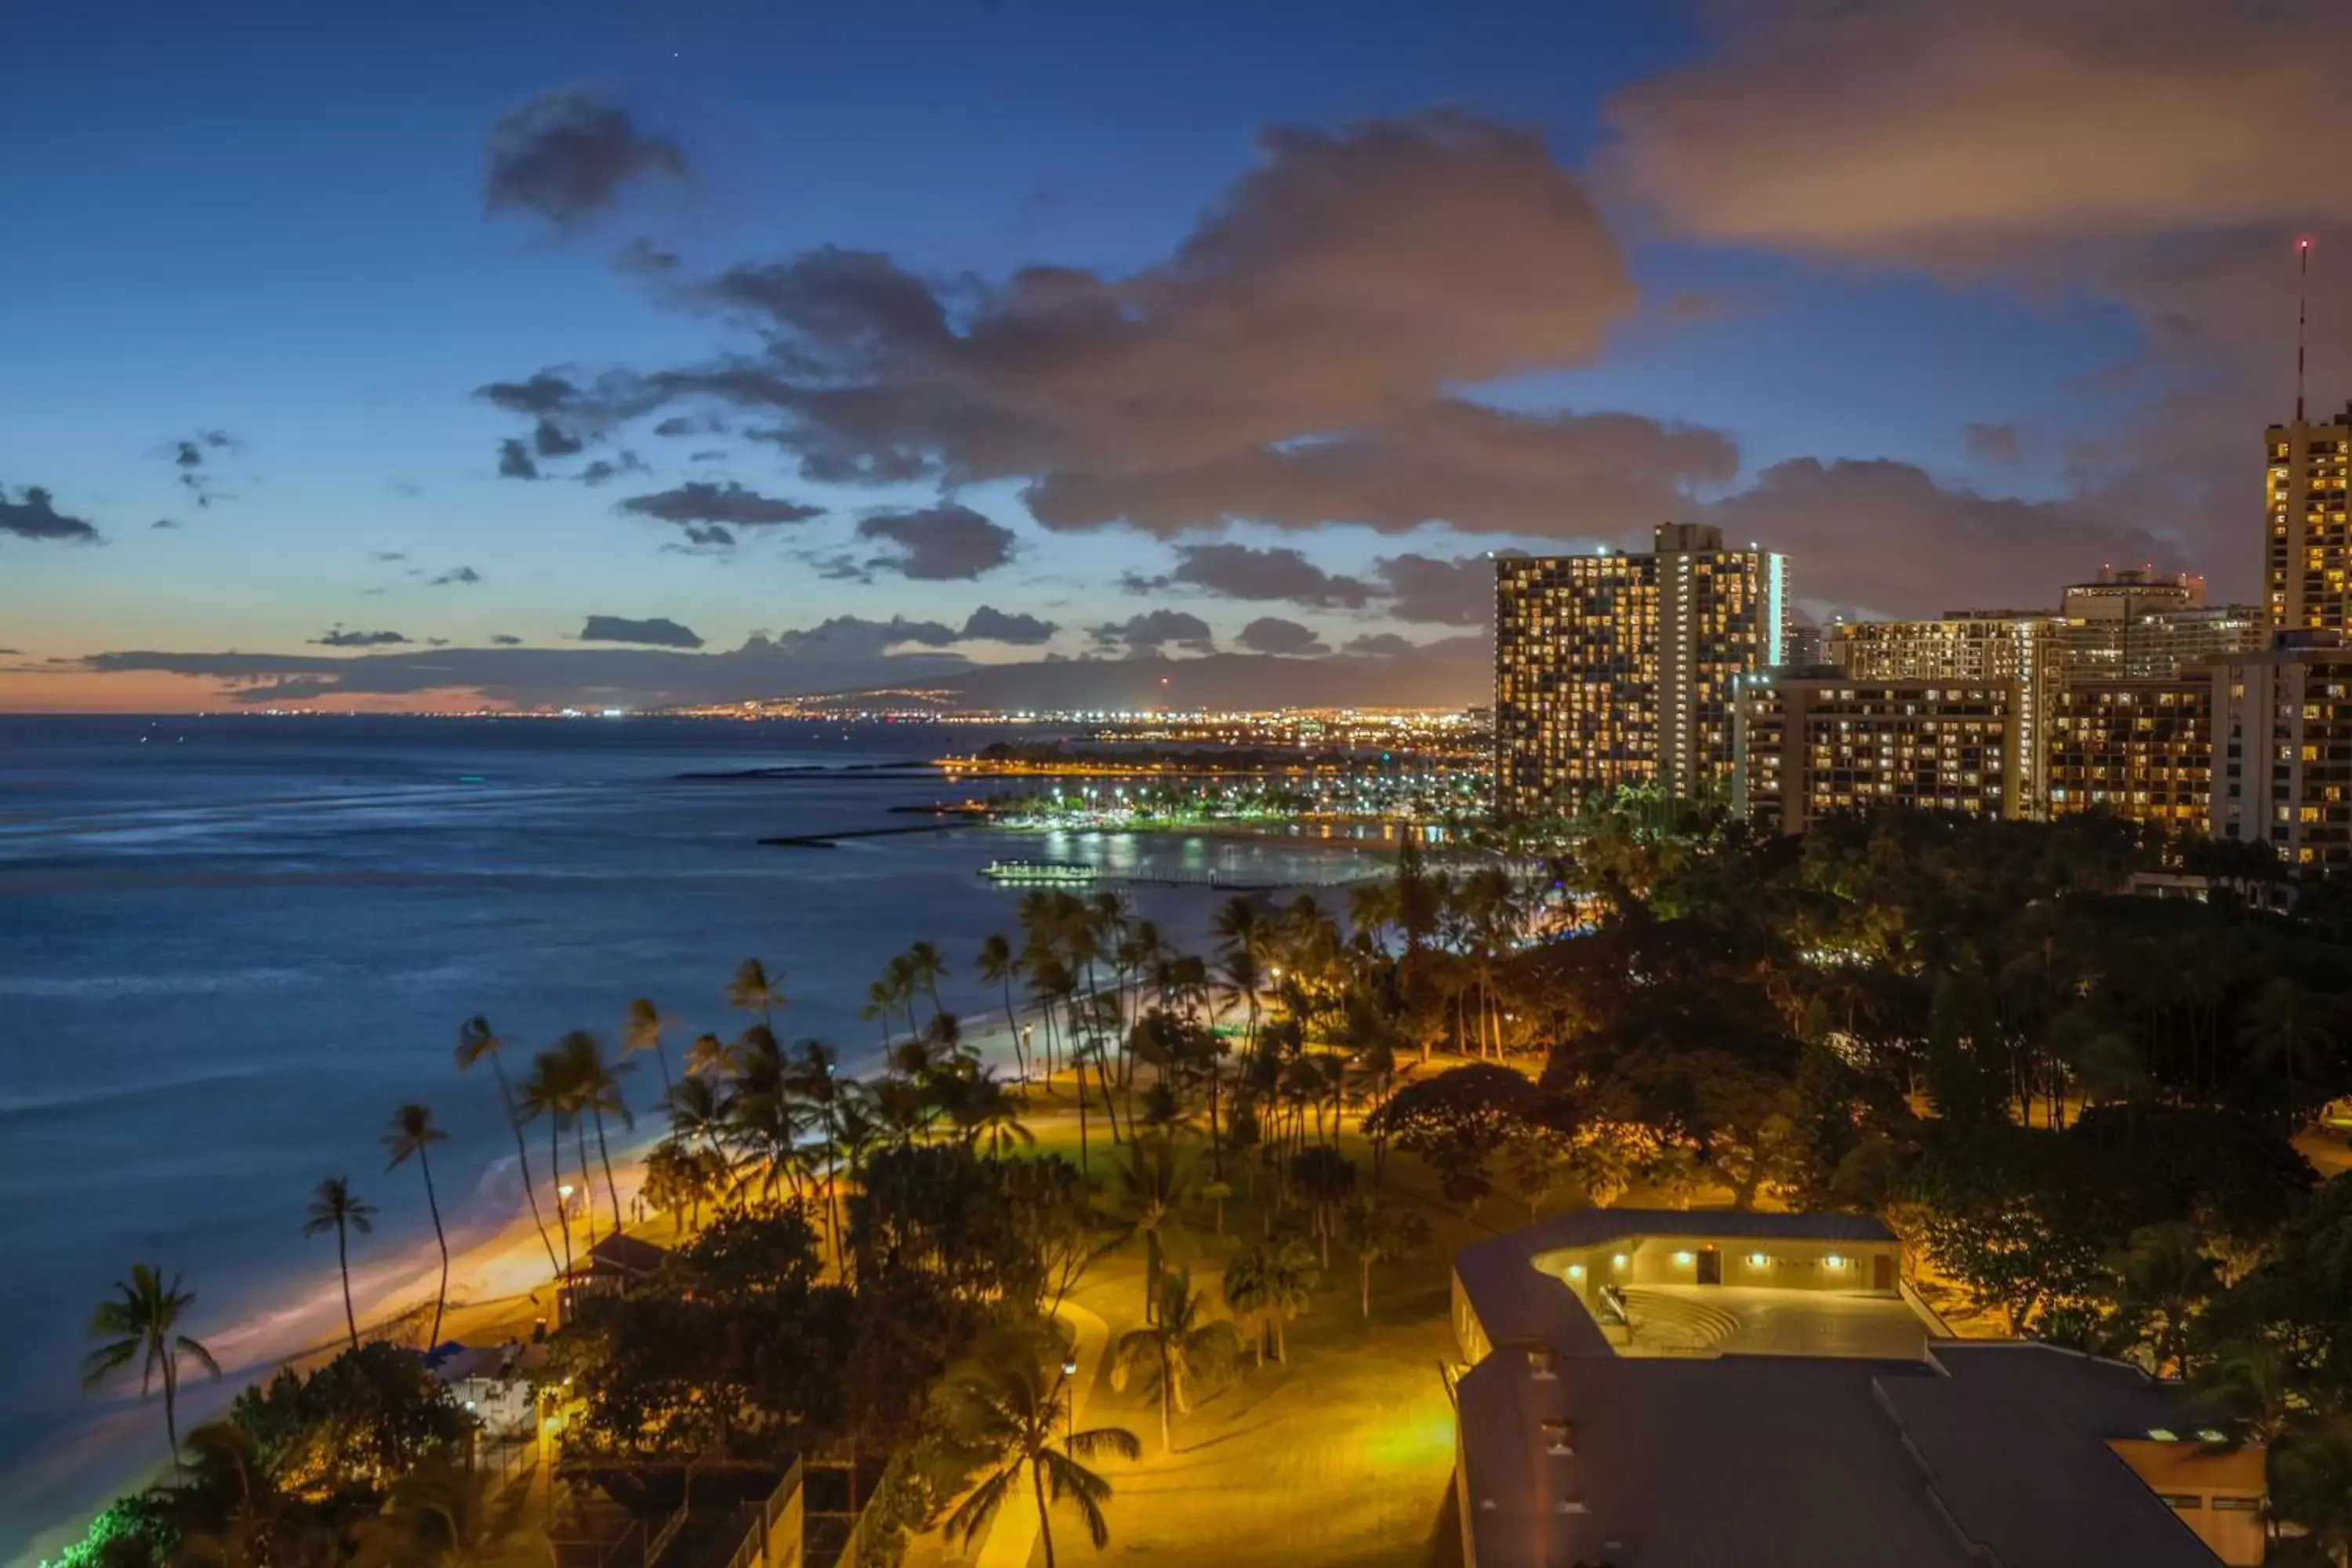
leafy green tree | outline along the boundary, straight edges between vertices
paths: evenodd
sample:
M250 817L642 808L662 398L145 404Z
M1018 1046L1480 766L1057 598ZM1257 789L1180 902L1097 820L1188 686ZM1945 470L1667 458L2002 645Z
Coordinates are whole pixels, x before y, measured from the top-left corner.
M443 1381L418 1357L389 1342L373 1342L345 1352L308 1373L283 1368L267 1383L245 1389L232 1404L226 1423L248 1439L261 1464L276 1483L295 1495L324 1500L357 1492L378 1498L402 1475L430 1453L461 1448L477 1426Z
M347 1176L335 1176L321 1179L307 1209L301 1233L307 1237L332 1232L337 1238L339 1271L351 1344L355 1349L359 1343L348 1268L347 1232L354 1230L362 1235L371 1234L375 1207L358 1199L351 1191Z
M969 1442L991 1456L992 1469L959 1503L945 1522L946 1534L967 1549L1026 1479L1034 1495L1045 1568L1055 1568L1049 1504L1068 1499L1076 1504L1092 1544L1099 1551L1110 1539L1103 1507L1114 1495L1111 1482L1087 1466L1105 1455L1131 1461L1140 1458L1140 1444L1132 1433L1121 1427L1095 1427L1080 1432L1068 1431L1069 1393L1065 1381L1052 1380L1034 1360L978 1370L952 1385L950 1403L960 1430Z
M141 1394L143 1399L160 1374L167 1436L175 1458L178 1453L175 1417L180 1358L186 1355L218 1378L222 1371L209 1351L198 1341L179 1331L180 1321L195 1301L194 1292L184 1291L177 1274L167 1286L153 1266L134 1264L127 1280L118 1284L116 1298L100 1303L88 1324L88 1337L104 1342L87 1355L82 1364L85 1391L94 1391L114 1373L136 1361L142 1366Z
M434 1226L440 1261L440 1271L435 1313L427 1345L437 1347L446 1300L449 1265L448 1248L429 1163L429 1147L436 1142L445 1141L447 1135L434 1125L429 1107L412 1101L398 1108L394 1114L392 1131L382 1139L390 1157L386 1169L387 1174L413 1158L418 1163L428 1201L428 1209Z
M1486 1162L1522 1125L1536 1099L1536 1086L1520 1073L1495 1064L1472 1064L1406 1084L1367 1121L1366 1130L1391 1141L1396 1148L1421 1158L1437 1172L1447 1200L1470 1210L1493 1189Z
M1196 1390L1228 1374L1239 1358L1240 1341L1230 1321L1207 1319L1204 1293L1193 1290L1189 1266L1163 1276L1158 1312L1150 1325L1123 1334L1115 1346L1110 1385L1120 1393L1139 1372L1155 1377L1163 1454L1172 1453L1172 1415L1192 1412Z
M478 1016L465 1020L458 1028L456 1053L457 1067L463 1072L483 1059L489 1061L499 1092L505 1119L518 1149L518 1171L538 1234L542 1242L551 1269L561 1270L568 1266L568 1260L560 1263L543 1221L530 1172L529 1154L523 1130L523 1115L504 1070L500 1055L504 1043L486 1018Z

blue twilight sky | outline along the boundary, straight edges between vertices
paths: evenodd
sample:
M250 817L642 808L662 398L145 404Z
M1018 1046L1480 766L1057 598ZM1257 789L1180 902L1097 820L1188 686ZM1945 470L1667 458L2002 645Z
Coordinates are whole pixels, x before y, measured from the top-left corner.
M354 704L733 697L954 675L960 665L1204 654L1272 691L1311 665L1372 680L1410 642L1471 680L1484 552L1636 541L1665 515L1711 516L1792 553L1798 593L1818 610L1926 610L1967 598L2036 603L2122 552L2250 590L2259 425L2284 413L2294 234L2322 231L2321 347L2346 338L2326 269L2345 184L2249 157L2240 137L2307 107L2306 138L2342 120L2341 93L2230 42L2223 8L2177 0L2131 9L2151 58L2118 65L2099 46L2113 4L133 4L10 8L0 79L0 707L193 707L236 699ZM828 247L888 258L963 341L899 323L828 338L854 286L796 284L789 307L716 289L724 271ZM623 161L579 200L547 183L486 209L493 129L536 100L594 138L540 153ZM728 543L619 507L700 482L822 510L803 521L725 525ZM500 477L501 442L531 437L536 417L476 394L547 370L603 395L567 400L538 480ZM1058 314L1018 352L982 353L1035 264L1084 270L1110 310ZM794 383L795 434L761 440L778 405L644 394L663 373L753 363ZM1507 451L1433 433L1432 410L1457 399L1527 417ZM841 446L914 455L888 482L840 483L808 459ZM796 401L848 385L905 400L852 430ZM1024 499L1042 474L1107 487L1049 530ZM636 643L583 637L593 616L658 625ZM981 605L1028 621L1013 639L968 635ZM937 567L890 565L891 538L940 550ZM2196 114L2147 113L2147 71ZM675 258L664 271L620 262L633 240ZM1202 322L1247 320L1227 347ZM2346 384L2324 353L2316 395Z

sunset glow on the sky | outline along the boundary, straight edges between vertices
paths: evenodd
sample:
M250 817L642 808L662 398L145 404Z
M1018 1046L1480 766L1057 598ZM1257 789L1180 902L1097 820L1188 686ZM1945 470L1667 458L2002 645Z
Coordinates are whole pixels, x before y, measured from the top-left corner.
M2352 254L2352 186L2337 176L2352 12L2294 0L2296 48L2201 0L1663 6L1367 4L1339 27L1310 7L1108 8L1071 1L583 13L536 0L486 27L474 9L431 3L378 20L250 6L234 28L142 0L27 15L0 66L0 203L45 216L0 247L0 289L15 300L0 414L0 710L653 705L991 677L991 700L1150 690L1173 671L1200 693L1479 699L1493 552L1634 544L1663 519L1708 521L1790 554L1795 600L1811 616L2042 605L2107 560L2204 572L2218 600L2252 593L2262 426L2291 406L2296 240L2311 237L2310 402L2332 410L2352 384L2352 316L2334 258Z

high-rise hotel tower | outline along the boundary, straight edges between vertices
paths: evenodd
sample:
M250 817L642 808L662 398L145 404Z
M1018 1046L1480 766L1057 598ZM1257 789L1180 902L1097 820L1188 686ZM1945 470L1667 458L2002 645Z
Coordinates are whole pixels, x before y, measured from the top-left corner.
M2303 419L2300 396L2293 423L2267 427L2265 608L2272 631L2322 629L2352 632L2352 534L2347 534L2347 464L2352 464L2352 405L2330 421L2311 424Z
M1622 786L1657 785L1677 795L1696 795L1727 784L1733 765L1735 695L1738 679L1782 662L1787 599L1786 557L1759 548L1726 549L1719 528L1670 522L1656 529L1653 552L1500 558L1496 561L1496 803L1505 815L1524 816L1572 805Z

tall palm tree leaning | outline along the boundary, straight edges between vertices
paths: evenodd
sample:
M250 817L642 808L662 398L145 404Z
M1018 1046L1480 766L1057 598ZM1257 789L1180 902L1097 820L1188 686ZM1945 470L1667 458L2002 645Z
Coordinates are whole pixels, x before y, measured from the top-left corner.
M1012 982L1020 972L1020 963L1007 938L1001 934L992 934L984 939L978 956L979 972L984 982L999 984L1002 987L1006 1020L1021 1078L1025 1081L1030 1071L1011 992Z
M99 1304L86 1329L89 1337L104 1342L85 1358L82 1368L85 1392L96 1390L114 1373L138 1360L142 1366L141 1394L144 1399L160 1372L168 1438L175 1464L178 1457L175 1415L179 1359L183 1354L201 1364L217 1379L222 1373L218 1363L201 1342L178 1331L179 1320L195 1302L194 1293L182 1290L180 1275L165 1286L158 1270L147 1264L133 1265L128 1280L117 1284L118 1297Z
M906 955L908 976L911 982L924 986L933 1005L935 1019L944 1016L938 990L938 980L948 976L948 969L935 943L928 941L918 941L911 944Z
M430 1143L446 1140L447 1135L434 1126L428 1107L413 1101L395 1110L391 1131L381 1140L390 1155L387 1174L414 1157L419 1163L436 1234L440 1260L440 1275L434 1321L426 1349L438 1348L447 1291L449 1259L445 1230L437 1205L437 1196L430 1170L428 1151Z
M1041 1365L1025 1357L1014 1364L989 1369L964 1381L953 1390L964 1435L993 1455L993 1468L958 1506L946 1521L944 1532L965 1548L992 1520L1027 1472L1035 1500L1045 1568L1055 1568L1048 1503L1068 1497L1076 1500L1093 1545L1099 1551L1109 1538L1101 1505L1112 1497L1112 1484L1081 1462L1106 1454L1130 1460L1139 1458L1141 1445L1130 1431L1114 1426L1068 1433L1069 1394L1066 1378L1048 1382Z
M625 1053L632 1054L650 1050L656 1053L666 1098L674 1082L667 1054L664 1033L667 1024L650 999L641 997L631 1001L624 1030L623 1046Z
M545 1228L530 1169L528 1152L519 1109L499 1054L503 1042L484 1016L466 1019L458 1028L455 1061L461 1071L470 1068L478 1060L488 1059L499 1087L506 1119L517 1144L520 1175L537 1230L549 1258L551 1269L561 1269L552 1243Z
M599 1155L612 1205L614 1233L623 1227L621 1206L609 1154L604 1119L607 1111L618 1117L625 1127L634 1128L634 1118L624 1099L620 1079L635 1065L629 1061L608 1062L602 1041L593 1033L576 1030L568 1032L557 1042L556 1051L564 1065L564 1074L575 1096L574 1112L586 1111L595 1129Z
M759 1013L762 1022L772 1027L772 1008L786 1004L780 975L772 981L761 962L755 958L747 958L740 964L736 974L726 988L726 996L730 1005L743 1011Z
M352 1194L347 1176L323 1178L315 1188L301 1231L306 1237L333 1231L337 1237L339 1268L352 1348L357 1349L359 1344L348 1269L347 1234L353 1229L362 1235L371 1234L375 1209Z
M1189 1266L1163 1276L1157 1319L1149 1326L1129 1331L1118 1341L1110 1380L1113 1390L1123 1392L1130 1377L1139 1370L1156 1377L1163 1456L1172 1453L1172 1414L1190 1414L1193 1384L1213 1369L1231 1367L1238 1359L1240 1337L1230 1321L1206 1319L1203 1293L1193 1290Z
M561 1132L567 1119L572 1116L574 1102L564 1076L564 1064L552 1051L539 1053L533 1059L531 1071L521 1089L520 1110L523 1119L547 1118L550 1128L550 1184L557 1209L563 1245L562 1259L554 1265L560 1277L569 1279L573 1264L568 1204L561 1179Z

